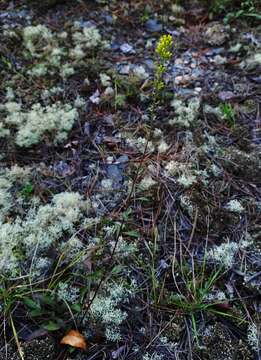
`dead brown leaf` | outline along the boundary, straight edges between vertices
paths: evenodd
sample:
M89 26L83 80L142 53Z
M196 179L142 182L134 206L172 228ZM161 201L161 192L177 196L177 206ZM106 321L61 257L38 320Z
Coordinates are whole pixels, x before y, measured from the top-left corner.
M87 348L87 343L84 337L81 333L76 330L70 330L62 339L60 343L63 344L70 345L70 346L84 350L88 349Z

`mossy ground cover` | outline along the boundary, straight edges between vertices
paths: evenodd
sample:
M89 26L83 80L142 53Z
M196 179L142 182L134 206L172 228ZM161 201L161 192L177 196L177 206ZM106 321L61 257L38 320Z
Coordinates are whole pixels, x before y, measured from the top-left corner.
M2 38L0 48L0 145L1 149L0 188L0 295L1 325L0 359L121 359L156 360L179 359L258 359L260 344L260 225L261 199L260 186L261 160L260 107L261 30L256 17L230 17L234 22L226 24L201 2L192 2L184 5L166 1L83 1L1 1L0 23ZM84 349L61 344L61 339L72 330L77 330L85 342Z

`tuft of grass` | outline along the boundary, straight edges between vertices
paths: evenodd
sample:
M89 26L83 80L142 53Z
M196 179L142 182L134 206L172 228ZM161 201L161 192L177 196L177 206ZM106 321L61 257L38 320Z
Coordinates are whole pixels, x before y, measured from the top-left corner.
M189 261L184 261L184 259L180 262L173 258L172 267L172 273L174 290L159 288L158 282L156 282L157 289L153 287L153 294L157 291L160 296L154 298L156 307L164 311L174 313L179 312L186 318L190 319L191 328L194 340L196 341L197 346L199 346L198 323L201 319L209 314L219 317L228 318L236 320L240 323L245 322L235 314L225 299L213 298L213 294L220 288L223 278L226 273L222 267L214 268L212 271L206 268L206 258L205 255L202 262L197 262L192 255ZM151 284L155 284L155 278L152 276ZM152 275L154 274L152 270Z
M261 20L261 11L260 4L259 0L245 0L241 1L233 0L213 0L211 6L212 10L214 14L220 14L224 15L224 23L228 23L236 19L248 18L252 18L254 20Z

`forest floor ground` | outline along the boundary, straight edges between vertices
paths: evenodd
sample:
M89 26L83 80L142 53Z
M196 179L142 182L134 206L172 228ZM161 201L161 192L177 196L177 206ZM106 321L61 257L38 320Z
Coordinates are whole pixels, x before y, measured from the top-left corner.
M107 3L85 0L61 2L44 1L40 3L15 1L0 3L1 42L0 47L0 144L1 148L0 201L0 299L1 321L0 359L94 359L162 360L173 359L207 359L211 360L260 359L260 336L261 226L260 222L261 202L260 176L261 172L261 27L245 19L225 25L221 19L211 19L207 9L197 4L184 9L166 1L112 1ZM172 56L165 66L160 98L155 99L155 75L158 59L155 46L163 34L171 34L173 42ZM68 332L71 337L64 341L71 346L59 344Z

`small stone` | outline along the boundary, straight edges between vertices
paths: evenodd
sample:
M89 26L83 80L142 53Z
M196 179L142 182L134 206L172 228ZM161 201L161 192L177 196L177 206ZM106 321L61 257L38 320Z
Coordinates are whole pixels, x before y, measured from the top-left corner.
M89 98L91 102L95 104L99 104L100 100L100 93L98 89L93 94L90 98Z
M191 89L181 88L179 88L175 90L177 95L182 98L187 98L194 97L195 95L195 90Z
M193 68L192 75L193 79L197 79L201 77L202 75L203 77L203 71L198 67L194 69Z
M222 91L220 92L219 92L218 96L220 100L225 101L227 101L235 97L235 94L231 91Z
M219 55L216 55L213 60L215 64L220 65L225 65L223 64L227 63L227 59L226 58Z
M129 43L125 43L121 45L120 48L121 51L126 54L135 53L135 52L132 45L128 44Z
M261 76L257 76L259 77L250 77L251 80L256 83L261 84Z
M128 75L130 72L130 65L126 64L127 65L123 64L120 64L119 67L119 73L122 75Z
M175 65L179 65L183 64L183 60L181 58L177 58L175 61Z
M106 15L105 18L106 23L110 25L113 24L114 21L112 16L110 15Z
M225 51L224 47L220 47L218 48L214 48L210 50L208 50L208 52L204 55L208 56L212 57L210 56L221 55Z
M158 32L162 31L163 26L158 21L154 19L150 19L145 23L147 31L152 32Z
M200 87L195 87L195 91L198 93L200 93L202 90L202 88Z
M150 118L149 117L147 114L143 114L141 118L144 122L149 121Z
M189 75L184 75L180 76L176 76L175 80L174 81L176 85L183 85L187 84L191 82L191 76Z
M148 59L144 61L144 62L148 68L148 69L153 70L154 70L155 66L154 61L152 59Z

